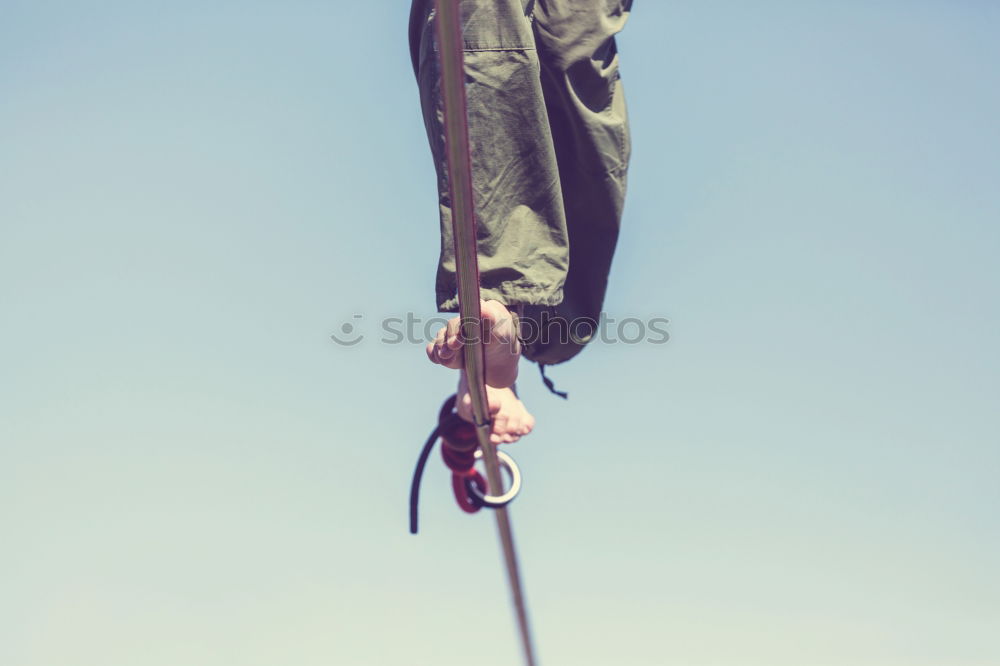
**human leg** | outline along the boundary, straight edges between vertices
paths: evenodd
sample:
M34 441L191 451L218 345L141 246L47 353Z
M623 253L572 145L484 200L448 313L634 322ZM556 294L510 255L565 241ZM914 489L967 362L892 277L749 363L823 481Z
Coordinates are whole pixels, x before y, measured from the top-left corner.
M569 259L566 225L556 160L539 74L540 69L529 18L530 3L523 0L461 0L468 114L477 227L480 286L483 299L497 301L507 306L520 304L551 305L560 302ZM457 310L455 270L450 201L444 146L438 63L434 43L433 0L415 0L411 12L410 39L415 72L418 80L424 120L438 178L441 242L441 250L436 282L437 305L441 311Z
M523 320L539 324L535 342L527 344L526 355L539 363L550 364L566 361L580 351L597 329L622 216L630 151L630 135L615 36L623 28L630 12L631 0L535 0L533 11L533 28L541 70L540 79L559 172L570 253L568 273L564 285L562 301L550 307L526 306Z

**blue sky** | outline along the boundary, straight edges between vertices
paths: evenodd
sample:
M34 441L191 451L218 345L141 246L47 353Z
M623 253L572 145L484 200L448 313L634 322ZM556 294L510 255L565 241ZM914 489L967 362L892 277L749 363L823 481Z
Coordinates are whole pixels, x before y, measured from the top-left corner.
M434 179L408 59L405 2L327 3L72 3L5 1L0 34L0 515L0 661L11 666L319 665L517 663L518 653L491 519L452 507L445 470L433 459L424 484L421 536L405 532L410 466L454 377L428 364L419 346L379 344L377 323L386 316L433 317L433 275L438 245ZM571 399L551 398L527 367L520 391L538 419L537 432L509 449L523 468L526 486L512 509L541 663L724 666L976 666L1000 663L998 382L1000 115L1000 10L990 2L639 2L619 43L635 143L629 197L606 310L611 318L667 316L671 339L666 345L598 345L550 373ZM328 336L349 320L366 336L355 348L338 347Z

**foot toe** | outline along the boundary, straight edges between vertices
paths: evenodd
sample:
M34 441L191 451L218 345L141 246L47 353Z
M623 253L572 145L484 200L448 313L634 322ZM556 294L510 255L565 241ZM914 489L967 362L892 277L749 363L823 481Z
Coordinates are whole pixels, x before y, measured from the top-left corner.
M508 419L504 414L499 414L494 417L492 428L492 432L502 438L509 430L508 423Z

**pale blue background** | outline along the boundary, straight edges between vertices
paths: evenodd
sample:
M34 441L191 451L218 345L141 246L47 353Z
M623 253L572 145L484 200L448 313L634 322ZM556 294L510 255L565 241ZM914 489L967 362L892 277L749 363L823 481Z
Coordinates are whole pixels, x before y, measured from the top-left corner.
M445 469L434 458L425 482L422 535L406 534L406 497L411 465L453 377L427 363L419 346L378 344L378 317L432 313L433 272L438 245L434 182L405 44L406 2L68 2L0 1L0 662L6 666L508 665L519 661L492 521L451 506ZM551 374L572 399L551 398L528 371L521 390L538 417L537 433L510 449L524 469L527 485L512 510L543 665L997 665L1000 661L998 374L1000 211L1000 11L996 2L976 1L639 2L619 44L634 132L634 160L624 230L607 303L610 316L669 316L672 340L664 346L598 346ZM328 336L355 313L370 337L352 350L335 346Z

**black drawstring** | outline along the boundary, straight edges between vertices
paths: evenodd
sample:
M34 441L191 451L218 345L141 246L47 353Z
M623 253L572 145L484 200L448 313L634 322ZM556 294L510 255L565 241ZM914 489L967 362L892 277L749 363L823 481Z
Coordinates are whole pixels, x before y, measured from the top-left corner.
M545 364L539 363L539 368L543 382L550 392L564 399L568 399L568 393L563 391L556 390L554 382L545 375Z

